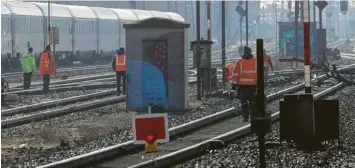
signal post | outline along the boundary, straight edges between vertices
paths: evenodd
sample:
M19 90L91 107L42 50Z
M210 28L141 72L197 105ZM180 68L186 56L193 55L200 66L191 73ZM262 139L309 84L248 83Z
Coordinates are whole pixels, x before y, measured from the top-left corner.
M303 21L304 27L304 62L305 92L297 94L285 94L283 98L280 102L280 141L291 140L295 142L298 147L303 148L315 148L320 147L321 141L333 139L339 139L339 100L314 100L311 88L311 68L310 63L311 59L310 36L310 8L309 1L305 0L303 5L304 15Z

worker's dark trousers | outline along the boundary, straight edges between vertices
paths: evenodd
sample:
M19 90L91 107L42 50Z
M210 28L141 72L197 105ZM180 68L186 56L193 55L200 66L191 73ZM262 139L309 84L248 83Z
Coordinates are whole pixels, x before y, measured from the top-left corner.
M44 74L43 77L43 92L46 93L44 94L49 93L49 87L50 79L50 75L48 74Z
M256 86L246 85L240 85L239 88L240 97L242 113L244 119L249 119L250 113L251 111L249 110L255 111L256 107L255 100Z
M1 105L4 105L6 103L5 100L5 95L3 94L4 92L4 81L0 81L2 82L1 85Z
M31 85L31 82L32 72L28 73L23 73L23 77L24 81L23 86L24 86L24 90L29 89Z
M267 83L268 82L268 78L269 70L268 68L264 68L264 82Z
M119 71L121 72L116 72L116 80L117 94L120 94L121 92L121 78L123 79L122 84L123 82L123 94L126 94L126 71Z

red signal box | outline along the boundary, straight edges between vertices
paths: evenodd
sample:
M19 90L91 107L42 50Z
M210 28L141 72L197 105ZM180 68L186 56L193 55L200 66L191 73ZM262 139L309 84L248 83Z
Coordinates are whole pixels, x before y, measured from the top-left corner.
M145 144L146 153L147 152L156 152L158 151L157 144L158 143L170 142L169 141L168 118L166 113L161 113L157 114L151 114L137 115L133 116L133 122L132 120L133 126L132 125L133 131L133 138L134 144Z

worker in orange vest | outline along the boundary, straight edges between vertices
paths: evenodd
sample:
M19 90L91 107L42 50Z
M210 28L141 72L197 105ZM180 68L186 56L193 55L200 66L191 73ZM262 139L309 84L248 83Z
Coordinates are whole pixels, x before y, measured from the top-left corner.
M121 47L116 53L113 58L112 65L112 67L116 73L116 79L117 85L116 83L117 91L117 95L118 97L121 93L121 88L120 90L121 84L121 77L123 80L123 95L127 94L126 93L126 59L125 52L123 47Z
M50 53L50 45L46 45L45 49L42 54L41 56L40 63L40 75L43 76L43 91L46 95L49 91L50 75L54 75L55 73L55 65L54 58Z
M230 81L232 77L232 73L234 68L234 64L230 63L229 63L225 65L225 72L224 76L225 74L225 79L228 81Z
M266 54L266 50L265 49L263 50L264 54L264 79L265 83L267 83L268 77L269 68L271 68L272 73L273 71L273 66L269 55Z
M234 67L232 81L233 85L232 86L232 90L238 90L240 98L243 117L243 122L249 122L250 108L253 112L255 108L255 96L257 80L257 71L256 66L257 66L255 57L251 54L251 49L248 47L244 47L244 53L241 59L237 60Z

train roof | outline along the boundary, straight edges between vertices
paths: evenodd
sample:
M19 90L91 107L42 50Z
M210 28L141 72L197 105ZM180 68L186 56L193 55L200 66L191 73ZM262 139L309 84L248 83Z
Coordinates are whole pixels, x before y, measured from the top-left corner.
M3 3L10 9L11 13L11 14L16 15L33 16L43 16L43 14L41 10L36 6L32 3L21 2L15 1L17 2L11 1L7 1L9 2L1 2ZM2 12L3 14L3 11Z
M130 10L137 16L138 20L141 20L149 18L154 17L154 16L151 11L141 10Z
M66 6L63 5L53 4L54 3L50 4L51 9L51 17L72 17L72 15L70 11ZM39 3L36 2L32 3L39 7L42 11L44 15L44 16L48 16L48 4L46 3Z
M112 10L108 10L107 8L99 7L90 7L90 9L94 11L98 18L102 19L115 20L119 19L117 14Z
M62 6L67 6L70 10L72 14L75 18L94 19L96 19L97 18L93 10L92 11L89 7L85 6L80 6L68 5L64 5Z
M109 8L112 10L117 14L120 19L120 20L129 21L134 21L138 20L136 15L130 10L125 9Z
M165 18L169 18L178 21L184 22L185 20L182 16L176 13L144 10L108 8L98 7L79 6L71 5L63 5L59 4L51 3L51 17L69 17L94 19L98 18L103 19L109 19L113 20L118 19L124 21L135 21L155 17ZM1 2L2 7L1 13L4 14L22 15L35 16L48 16L48 3L32 2L9 1L7 2Z

